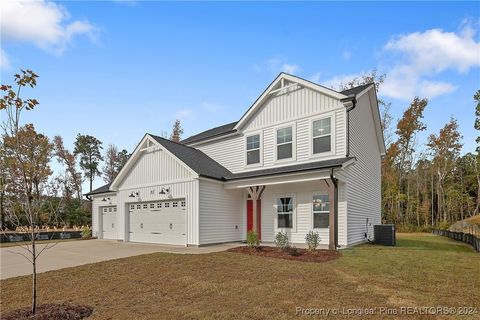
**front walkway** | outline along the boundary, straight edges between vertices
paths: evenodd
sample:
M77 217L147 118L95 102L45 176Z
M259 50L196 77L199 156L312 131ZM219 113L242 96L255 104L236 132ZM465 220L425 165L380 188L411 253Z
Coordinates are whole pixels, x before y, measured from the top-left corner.
M163 245L136 243L125 243L112 240L80 240L76 241L61 242L49 249L44 251L37 261L37 272L43 272L109 260L127 257L158 252L174 253L179 254L197 254L223 251L241 245L238 243L231 243L200 247L167 246ZM27 260L17 253L27 253L23 248L17 246L13 247L0 248L0 279L3 279L31 274L32 266ZM48 244L40 244L36 246L40 250Z

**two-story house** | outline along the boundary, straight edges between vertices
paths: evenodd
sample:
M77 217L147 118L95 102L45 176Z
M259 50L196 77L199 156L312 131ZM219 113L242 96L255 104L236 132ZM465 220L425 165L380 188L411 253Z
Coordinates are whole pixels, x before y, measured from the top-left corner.
M381 159L385 149L375 88L373 84L365 85L339 92L282 72L266 89L238 121L214 128L190 137L178 143L147 133L133 152L127 163L112 183L93 191L86 196L93 198L93 233L100 238L127 241L194 246L246 240L247 231L256 230L263 242L272 242L279 231L287 232L292 243L304 243L305 235L312 230L319 232L322 245L328 245L332 248L356 245L371 237L372 225L381 223Z

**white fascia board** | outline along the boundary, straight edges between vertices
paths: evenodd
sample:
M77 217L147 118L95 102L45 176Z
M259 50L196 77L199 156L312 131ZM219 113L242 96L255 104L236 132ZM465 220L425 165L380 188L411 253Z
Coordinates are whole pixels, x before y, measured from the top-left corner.
M377 141L380 153L383 157L386 153L386 148L385 143L382 126L380 112L379 108L377 95L375 91L376 90L371 90L372 94L369 96L369 100L372 113L375 125L375 126ZM373 104L372 101L372 97L373 99Z

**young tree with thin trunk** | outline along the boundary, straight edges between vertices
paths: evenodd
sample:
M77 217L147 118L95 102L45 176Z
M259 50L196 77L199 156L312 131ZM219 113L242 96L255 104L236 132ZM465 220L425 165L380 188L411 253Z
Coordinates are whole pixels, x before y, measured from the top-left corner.
M80 156L80 161L79 163L80 167L84 172L85 177L89 179L89 190L91 193L93 185L93 181L96 176L101 176L101 172L99 170L99 165L103 158L101 154L102 142L96 138L92 136L88 135L84 135L78 134L76 138L74 151L73 154L75 157Z
M174 141L175 142L179 142L184 131L182 127L181 128L180 120L178 119L176 119L173 126L171 135L170 136L170 140Z
M35 88L38 76L32 70L21 70L21 74L17 74L13 77L17 87L14 91L12 86L1 84L0 89L4 94L0 101L0 111L4 120L2 124L3 131L2 136L4 153L1 159L7 162L7 175L12 178L11 183L16 185L15 193L8 198L10 203L3 204L8 221L18 228L23 225L27 225L24 234L29 235L29 245L21 245L25 253L17 252L29 261L32 266L32 313L35 314L37 302L37 260L43 251L53 246L53 244L46 245L42 248L37 248L36 242L39 231L40 215L45 215L44 206L53 203L47 200L51 190L46 182L46 175L50 175L49 160L49 146L48 139L35 133L32 125L20 126L22 112L31 110L38 105L38 101L34 99L23 99L23 92L26 87ZM57 212L54 207L50 207L47 213L48 218L53 218ZM2 178L2 185L6 183ZM27 137L33 138L30 142ZM9 163L12 167L8 167Z

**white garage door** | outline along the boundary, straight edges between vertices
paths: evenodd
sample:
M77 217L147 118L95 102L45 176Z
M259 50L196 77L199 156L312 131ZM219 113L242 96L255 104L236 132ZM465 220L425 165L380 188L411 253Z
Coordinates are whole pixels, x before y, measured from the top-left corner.
M117 239L117 232L116 228L117 222L117 207L115 206L111 206L107 207L103 207L101 208L102 220L102 238L107 239Z
M180 199L176 200L135 203L129 205L130 219L129 228L130 234L130 241L135 242L143 242L165 244L182 245L186 245L186 206L185 199Z

